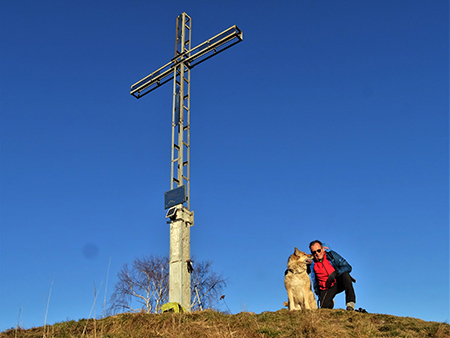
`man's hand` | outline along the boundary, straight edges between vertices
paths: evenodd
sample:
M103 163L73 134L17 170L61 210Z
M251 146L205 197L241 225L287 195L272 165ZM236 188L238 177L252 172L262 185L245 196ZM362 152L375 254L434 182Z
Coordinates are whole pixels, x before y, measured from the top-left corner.
M335 270L334 272L330 274L326 282L326 286L328 288L326 289L331 288L331 286L335 279L337 275L337 273Z

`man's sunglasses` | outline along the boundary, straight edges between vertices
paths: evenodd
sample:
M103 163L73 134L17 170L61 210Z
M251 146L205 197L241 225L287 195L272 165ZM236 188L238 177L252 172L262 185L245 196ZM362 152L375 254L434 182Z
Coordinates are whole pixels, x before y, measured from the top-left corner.
M319 249L315 251L310 252L313 254L311 255L314 255L317 253L319 253L323 250L321 249Z

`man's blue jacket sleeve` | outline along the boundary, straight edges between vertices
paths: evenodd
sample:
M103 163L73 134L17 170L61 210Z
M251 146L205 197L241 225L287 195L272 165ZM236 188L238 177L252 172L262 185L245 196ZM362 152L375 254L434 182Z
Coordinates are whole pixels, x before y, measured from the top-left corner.
M334 266L338 273L338 275L340 275L346 272L350 273L352 271L352 267L351 266L344 258L334 251L330 250L328 256L332 256L330 257L329 257L332 264Z

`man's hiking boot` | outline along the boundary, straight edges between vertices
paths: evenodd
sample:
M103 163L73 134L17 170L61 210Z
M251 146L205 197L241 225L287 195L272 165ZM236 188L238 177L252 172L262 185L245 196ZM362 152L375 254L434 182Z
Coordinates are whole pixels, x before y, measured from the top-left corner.
M349 302L346 304L347 306L346 310L349 311L355 311L355 303L353 302Z

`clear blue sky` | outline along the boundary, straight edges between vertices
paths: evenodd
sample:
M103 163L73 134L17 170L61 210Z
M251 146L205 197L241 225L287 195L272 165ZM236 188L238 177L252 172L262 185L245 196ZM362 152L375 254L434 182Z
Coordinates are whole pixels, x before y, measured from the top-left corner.
M449 1L221 1L16 1L2 1L0 13L1 194L0 331L18 325L28 328L43 325L50 290L47 323L88 318L94 299L94 282L98 294L96 314L101 315L105 291L109 300L121 266L145 255L169 255L169 228L164 218L163 193L170 189L170 158L172 85L167 84L138 101L128 93L131 85L173 58L176 16L185 11L192 19L193 46L235 24L244 32L244 41L192 70L191 99L191 209L195 211L195 224L191 231L191 252L199 260L211 260L215 270L229 279L225 300L232 311L278 311L287 297L283 282L286 260L296 247L307 252L310 240L321 239L346 258L353 267L357 304L370 312L414 317L432 321L449 321ZM336 298L337 308L345 307L343 295Z

